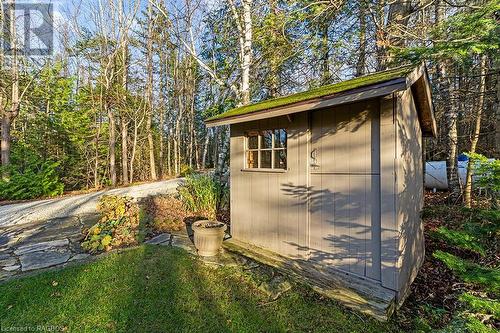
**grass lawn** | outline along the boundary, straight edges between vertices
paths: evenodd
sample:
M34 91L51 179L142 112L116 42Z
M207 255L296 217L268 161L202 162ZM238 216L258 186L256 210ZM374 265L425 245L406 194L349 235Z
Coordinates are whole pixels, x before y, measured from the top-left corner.
M289 291L273 302L257 288L256 279L248 272L235 268L210 268L180 249L155 246L142 246L125 252L112 254L95 262L69 267L62 270L45 272L38 275L16 280L0 285L0 325L3 330L14 327L57 326L71 332L296 332L394 332L399 331L394 323L381 323L346 310L333 301L322 297L307 288L296 285Z

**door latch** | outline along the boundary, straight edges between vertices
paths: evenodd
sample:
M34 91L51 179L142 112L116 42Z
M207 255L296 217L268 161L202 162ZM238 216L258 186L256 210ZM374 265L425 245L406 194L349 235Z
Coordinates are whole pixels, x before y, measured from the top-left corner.
M311 151L310 156L311 160L310 165L311 167L318 168L319 166L317 162L317 155L318 153L317 148L315 148Z

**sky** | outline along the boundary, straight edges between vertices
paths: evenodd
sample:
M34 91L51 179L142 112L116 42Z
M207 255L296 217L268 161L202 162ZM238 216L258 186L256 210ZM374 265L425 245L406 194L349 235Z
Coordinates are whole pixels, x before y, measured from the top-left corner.
M42 12L47 13L47 4L52 5L53 37L54 55L60 54L63 49L62 44L63 36L67 30L67 26L77 27L82 30L87 29L91 31L95 31L95 11L97 11L100 3L106 3L108 0L16 0L16 32L18 44L23 46L28 39L31 47L36 48L45 49L47 40L50 34L48 30L39 31L47 26L47 16L43 17ZM134 5L138 2L140 6L139 12L146 11L148 0L132 0L124 2L125 8L125 12L129 12ZM181 9L184 0L170 0L169 3ZM211 8L218 0L205 0L206 6ZM132 29L138 25L137 20L132 25ZM25 34L29 34L29 38L25 39ZM5 0L0 0L0 3L4 3L5 7ZM29 23L26 17L29 12Z

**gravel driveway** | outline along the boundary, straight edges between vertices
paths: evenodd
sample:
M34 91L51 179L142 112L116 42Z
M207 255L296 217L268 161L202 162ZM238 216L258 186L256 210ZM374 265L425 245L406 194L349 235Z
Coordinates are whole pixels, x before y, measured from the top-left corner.
M100 197L105 194L110 195L124 195L136 198L142 198L151 195L166 194L175 192L177 187L184 179L175 179L120 188L60 198L43 200L0 206L0 227L5 227L19 224L23 224L36 221L53 219L92 213L96 211L96 205Z

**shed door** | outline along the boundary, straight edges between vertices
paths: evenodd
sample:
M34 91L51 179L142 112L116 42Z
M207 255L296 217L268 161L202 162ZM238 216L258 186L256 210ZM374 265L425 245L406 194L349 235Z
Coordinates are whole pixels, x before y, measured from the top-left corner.
M311 114L310 181L311 189L309 206L310 216L310 259L354 274L380 280L380 177L379 124L380 116L378 100L371 100L366 102L351 104L324 110L316 111Z

